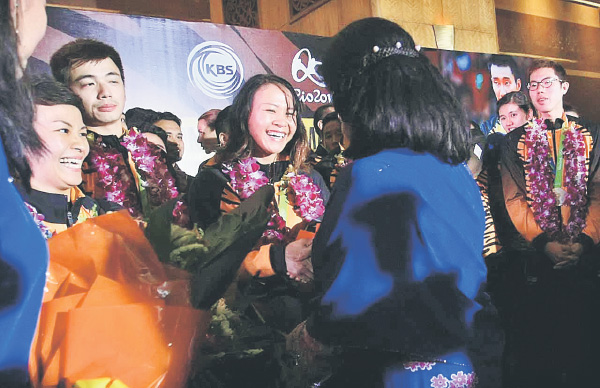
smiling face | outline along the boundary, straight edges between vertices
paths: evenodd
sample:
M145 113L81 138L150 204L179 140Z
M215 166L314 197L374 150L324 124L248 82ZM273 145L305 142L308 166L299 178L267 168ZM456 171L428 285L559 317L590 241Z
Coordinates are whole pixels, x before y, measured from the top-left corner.
M86 62L76 67L71 68L70 73L70 82L69 86L73 92L81 98L84 107L85 115L84 119L87 125L93 127L109 127L114 130L114 133L98 133L120 135L121 123L121 116L125 102L125 90L120 71L112 59L106 58L99 61Z
M508 103L503 105L499 109L499 119L502 126L507 132L509 132L516 128L520 127L533 117L533 111L526 112L520 107L514 103Z
M290 92L286 89L275 84L265 84L259 88L254 95L248 122L248 126L249 132L257 146L252 151L252 156L264 163L269 163L273 161L277 155L282 152L288 143L293 137L297 128L296 116L293 105L293 98Z
M547 119L553 119L560 118L563 113L563 97L567 92L570 84L566 81L560 82L553 68L540 68L533 71L530 76L530 83L534 82L538 83L537 89L529 91L531 101L542 118ZM545 87L539 83L545 80L550 80L555 79L549 87Z
M497 100L498 100L508 93L514 91L519 91L521 87L521 79L516 80L514 75L511 70L510 66L503 66L491 65L490 70L490 74L492 82L492 86Z
M39 155L31 156L29 160L32 171L31 184L32 188L44 192L68 195L71 187L79 185L82 181L82 173L81 168L83 160L89 154L89 146L86 136L87 132L80 111L73 105L58 105L52 106L36 105L36 111L33 126L46 147L46 151Z

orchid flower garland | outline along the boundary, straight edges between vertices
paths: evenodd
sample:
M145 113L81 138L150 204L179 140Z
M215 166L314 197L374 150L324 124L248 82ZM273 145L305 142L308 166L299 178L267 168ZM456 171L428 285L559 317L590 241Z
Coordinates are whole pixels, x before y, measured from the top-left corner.
M120 152L114 148L108 147L102 143L101 138L99 138L90 146L90 158L92 166L97 170L99 177L96 183L103 189L105 199L119 204L128 210L129 214L134 217L141 216L141 207L137 195L137 190L135 182L127 171L126 162Z
M286 190L290 201L297 215L306 221L313 221L322 216L325 211L320 189L308 176L297 174L291 166L283 177L282 190ZM223 172L229 176L231 185L235 192L243 199L250 197L259 188L269 183L269 179L264 172L260 170L260 166L255 158L247 158L223 166ZM285 220L281 216L276 205L272 203L269 209L272 215L262 236L263 240L267 242L286 241L290 230L286 226Z
M151 206L158 206L171 199L176 198L179 194L175 184L175 180L168 170L166 158L160 148L149 142L142 134L132 129L123 139L122 143L130 152L133 160L142 182L142 186L146 188L147 195Z
M546 126L541 119L535 119L525 127L526 134L525 141L528 151L527 165L525 170L530 183L531 207L536 221L542 230L560 241L568 240L573 241L585 227L586 223L585 219L587 214L585 144L581 132L575 129L575 123L571 122L565 130L563 146L564 163L564 179L563 183L566 192L564 204L570 206L570 216L564 232L562 228L561 219L553 190L553 184L555 176L546 130Z
M40 230L43 236L46 240L52 237L54 234L48 227L45 223L44 224L45 219L44 215L39 213L35 207L24 201L26 207L32 216L33 220Z

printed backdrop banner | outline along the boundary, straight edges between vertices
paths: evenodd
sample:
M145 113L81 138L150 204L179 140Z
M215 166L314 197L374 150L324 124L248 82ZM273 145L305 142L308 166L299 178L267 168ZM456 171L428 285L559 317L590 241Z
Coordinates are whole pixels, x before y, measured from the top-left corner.
M93 38L114 46L122 57L127 97L126 109L139 107L172 112L181 118L186 150L180 165L188 174L195 175L200 162L208 157L196 142L197 134L196 126L198 117L207 110L229 106L246 79L258 73L273 73L289 80L306 106L303 116L310 118L317 107L331 101L331 97L318 73L318 69L330 39L309 35L197 22L187 22L175 20L48 7L48 30L29 63L32 72L50 72L48 63L52 54L64 44L77 38ZM483 121L495 112L495 98L492 92L487 63L490 55L432 50L427 50L426 54L445 76L457 86L457 94L475 121ZM526 59L518 59L523 66Z

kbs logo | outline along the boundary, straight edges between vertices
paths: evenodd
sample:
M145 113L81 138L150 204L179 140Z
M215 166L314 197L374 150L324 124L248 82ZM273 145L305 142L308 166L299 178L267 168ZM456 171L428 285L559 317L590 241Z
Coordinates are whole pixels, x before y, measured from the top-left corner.
M302 82L308 78L316 85L320 87L324 87L326 86L321 76L317 72L317 67L323 63L312 57L311 53L308 48L303 48L297 52L293 59L291 67L292 76L295 82ZM306 66L303 61L303 53L306 60Z
M239 58L230 46L216 41L207 41L198 45L190 52L187 62L187 66L188 78L193 85L203 91L207 96L219 99L225 99L234 95L241 85L244 79L243 72L243 67Z

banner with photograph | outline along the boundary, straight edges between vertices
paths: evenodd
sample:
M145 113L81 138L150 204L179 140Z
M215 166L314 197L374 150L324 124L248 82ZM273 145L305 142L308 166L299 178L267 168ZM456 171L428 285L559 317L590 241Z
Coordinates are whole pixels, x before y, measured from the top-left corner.
M272 73L287 79L294 87L299 97L307 105L303 115L307 124L312 125L312 113L318 106L331 102L331 96L318 72L318 68L329 44L330 38L301 34L198 22L187 22L167 19L48 7L48 28L45 36L30 60L29 66L33 72L50 72L48 63L52 54L65 43L77 38L93 38L114 46L122 57L127 97L126 110L135 107L171 112L181 118L186 150L180 165L188 174L195 175L198 165L208 157L196 142L198 117L207 110L229 106L246 79L258 73ZM425 49L425 53L447 78L456 86L457 94L473 120L480 124L495 114L496 99L488 66L490 55ZM525 69L530 59L514 57L517 67ZM520 82L520 88L524 87L525 82Z

